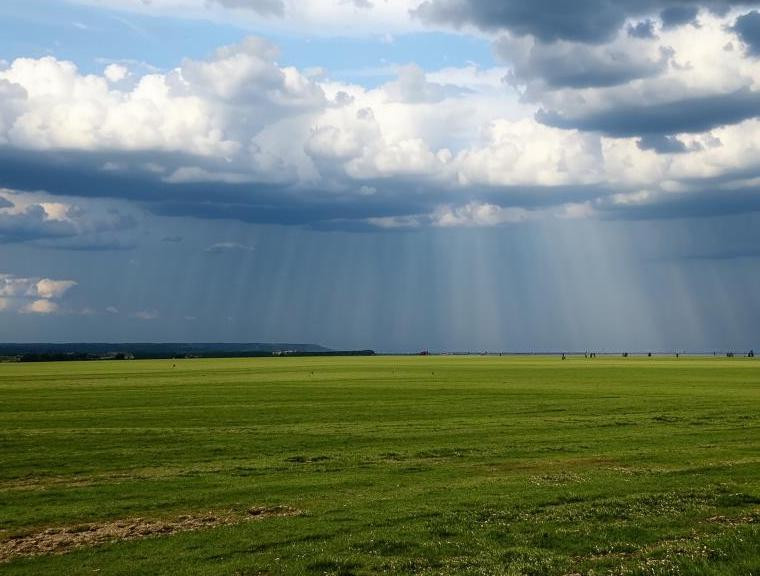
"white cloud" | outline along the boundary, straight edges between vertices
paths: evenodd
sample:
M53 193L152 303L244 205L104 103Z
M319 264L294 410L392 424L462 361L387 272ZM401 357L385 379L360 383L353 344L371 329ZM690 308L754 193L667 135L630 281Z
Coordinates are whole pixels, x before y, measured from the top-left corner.
M487 227L524 222L541 216L541 211L532 211L517 207L505 207L477 201L473 201L466 204L458 206L448 204L435 207L433 211L427 214L373 218L369 219L368 223L379 228L389 229L412 228L431 226L443 228L458 227Z
M591 184L603 180L603 160L598 136L583 134L573 130L563 130L542 125L530 118L517 121L496 120L487 129L482 142L462 151L454 160L457 178L460 184L512 185L553 186L575 184Z
M49 300L41 299L32 301L22 307L20 311L23 313L48 315L57 312L59 308L58 304Z
M60 298L71 288L77 285L76 282L68 280L54 280L43 278L36 283L35 288L38 296L44 299Z
M15 310L22 313L51 314L60 311L59 299L60 301L70 289L77 285L77 282L70 280L56 280L48 278L20 277L9 274L0 274L0 300L2 305L0 309L5 310Z
M425 71L414 63L401 67L398 71L398 79L387 84L384 89L389 100L397 102L412 103L432 103L439 102L449 97L454 97L462 93L462 89L454 85L447 85L430 81L427 77Z
M735 18L733 11L724 16L703 12L700 16L698 29L687 26L660 30L656 39L632 39L622 32L613 43L593 50L612 50L611 46L619 45L617 51L621 56L616 59L610 56L610 65L619 64L618 69L624 72L628 69L620 58L655 60L664 51L670 54L667 64L656 73L609 86L547 87L544 83L529 88L528 96L550 109L574 117L593 112L597 114L627 106L635 106L644 103L650 106L702 96L730 94L742 89L760 91L760 71L755 61L738 51L728 51L723 48L737 38L730 27ZM573 66L577 60L565 54L557 57L555 64L557 68ZM540 50L559 50L555 45L541 46ZM536 73L536 67L526 65L526 70ZM598 72L593 66L588 72L592 74Z
M117 83L127 78L129 71L125 66L116 63L112 63L107 66L104 71L104 75L109 82L113 83Z
M34 280L27 278L21 278L6 274L0 274L0 296L7 297L11 297L22 296L31 290L34 284Z
M215 183L242 191L234 200L254 212L259 192L273 194L269 184L294 206L337 197L383 205L414 189L417 213L387 218L384 212L356 217L374 225L497 225L512 222L517 214L503 207L499 194L504 188L543 188L555 210L542 212L542 216L593 217L592 205L550 196L556 187L598 187L600 195L650 192L645 202L673 189L692 191L694 179L721 177L757 166L760 123L750 119L697 132L672 134L678 152L646 149L636 135L572 126L589 114L612 113L626 106L677 103L684 97L760 91L760 69L742 51L722 49L736 37L730 26L734 15L700 14L700 27L657 28L655 38L633 38L622 31L608 44L585 46L564 42L543 45L528 37L501 41L504 65L484 70L473 65L427 72L414 64L399 68L394 81L372 88L330 80L329 71L317 74L278 65L278 49L265 39L253 38L219 49L205 60L185 60L174 70L139 75L113 63L100 75L82 74L73 64L50 57L16 60L0 72L0 142L15 148L85 152L107 156L97 163L106 175L135 174L167 187L193 186L209 206L216 201ZM119 219L83 218L70 200L13 198L9 207L0 200L0 240L15 241L21 237L81 235L82 230L119 225ZM357 12L353 5L322 7L307 1L302 18L333 13ZM207 2L157 2L144 10L162 10L178 6L207 13ZM535 118L541 108L569 121L552 126ZM374 2L372 15L383 15L387 3ZM593 74L609 75L600 83L580 81ZM510 70L518 91L503 80ZM491 193L487 202L480 200L483 189ZM615 203L622 210L634 203Z
M525 221L532 217L531 212L522 208L502 207L485 203L471 202L463 206L457 207L446 206L440 207L433 213L432 218L433 225L440 227L457 227L464 226L471 227L494 226L508 223L512 224Z
M58 311L58 304L49 300L33 300L22 307L20 311L25 314L53 314Z

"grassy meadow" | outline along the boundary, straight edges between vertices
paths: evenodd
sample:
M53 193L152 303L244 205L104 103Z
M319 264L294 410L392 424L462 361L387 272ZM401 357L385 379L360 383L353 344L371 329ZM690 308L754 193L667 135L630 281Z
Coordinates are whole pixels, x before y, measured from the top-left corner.
M287 574L556 575L647 574L760 575L760 361L746 359L494 357L368 357L359 358L288 358L0 364L0 573L10 575L70 574L263 575Z

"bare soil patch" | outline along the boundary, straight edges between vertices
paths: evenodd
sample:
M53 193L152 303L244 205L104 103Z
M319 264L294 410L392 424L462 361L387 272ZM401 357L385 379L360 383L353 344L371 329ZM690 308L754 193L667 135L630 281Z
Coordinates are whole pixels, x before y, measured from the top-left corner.
M52 527L35 533L13 536L0 542L0 563L9 561L15 558L49 554L63 554L78 548L95 546L110 542L141 539L155 536L194 531L235 524L251 520L261 520L266 518L296 516L303 513L299 510L286 506L275 506L271 507L253 507L244 512L209 513L201 515L186 515L167 520L134 518L60 527Z

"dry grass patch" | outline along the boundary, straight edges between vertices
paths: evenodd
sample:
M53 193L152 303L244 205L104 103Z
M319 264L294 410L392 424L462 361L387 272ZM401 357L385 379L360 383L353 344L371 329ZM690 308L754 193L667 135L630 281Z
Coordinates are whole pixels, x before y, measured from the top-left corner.
M78 548L95 546L111 542L142 539L148 537L194 531L235 524L251 520L258 520L274 517L284 517L301 515L302 511L286 506L274 506L272 507L253 507L244 512L209 513L202 515L184 515L168 520L134 518L64 527L52 527L35 533L13 536L0 543L0 562L6 562L15 558L35 556L45 554L63 554Z

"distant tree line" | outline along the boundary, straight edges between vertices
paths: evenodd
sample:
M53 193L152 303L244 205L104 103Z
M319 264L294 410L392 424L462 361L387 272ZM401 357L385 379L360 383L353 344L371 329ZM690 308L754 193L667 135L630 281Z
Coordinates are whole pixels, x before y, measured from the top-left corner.
M311 344L280 344L260 343L244 344L222 343L197 344L185 343L141 343L125 344L87 343L75 344L42 343L38 344L0 344L0 360L18 362L86 361L99 360L163 359L182 358L232 358L290 356L365 356L374 355L374 350L360 350L338 351Z
M100 356L84 353L32 353L11 357L5 357L6 360L26 363L33 362L89 361L104 360L162 359L218 358L245 358L268 357L313 357L328 356L332 357L339 356L371 356L376 354L373 350L359 350L355 351L302 352L298 351L231 353L183 355L134 355L130 353L118 353L111 356Z

